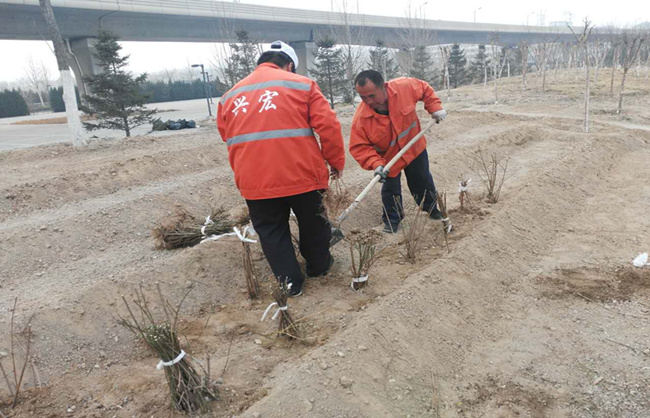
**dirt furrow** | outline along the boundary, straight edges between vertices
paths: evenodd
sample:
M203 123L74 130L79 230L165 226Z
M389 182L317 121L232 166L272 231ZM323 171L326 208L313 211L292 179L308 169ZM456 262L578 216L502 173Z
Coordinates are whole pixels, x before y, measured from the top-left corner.
M565 154L566 158L547 162L544 174L533 178L519 190L506 194L491 216L473 230L471 235L457 243L451 255L435 261L419 274L409 277L401 288L378 304L370 306L363 320L357 321L323 347L312 353L308 361L283 369L275 379L269 396L251 408L249 412L264 411L265 416L374 416L423 416L438 407L450 416L462 415L468 411L458 404L465 399L473 399L467 384L480 383L499 370L499 364L483 365L481 372L465 368L465 364L489 361L484 350L486 343L508 340L513 314L527 319L524 309L530 301L520 281L543 254L548 253L564 227L574 216L581 216L580 203L592 196L594 191L607 189L598 179L597 173L610 167L607 156L626 154L632 147L628 142L587 141ZM527 387L521 393L539 393L531 399L523 397L522 408L534 416L567 415L570 403L563 390L539 379L521 383ZM300 397L315 399L312 412L306 413L303 403L293 400L295 386L301 386ZM343 375L356 381L350 388L339 383ZM515 372L504 373L508 386L520 370L515 367ZM341 401L335 409L325 400L329 395ZM321 360L333 364L324 371L317 371ZM344 352L346 357L336 359L336 350ZM500 361L509 362L509 355L503 352ZM583 190L584 183L591 184L588 192ZM527 354L528 359L534 358L535 351ZM521 297L511 298L514 293Z

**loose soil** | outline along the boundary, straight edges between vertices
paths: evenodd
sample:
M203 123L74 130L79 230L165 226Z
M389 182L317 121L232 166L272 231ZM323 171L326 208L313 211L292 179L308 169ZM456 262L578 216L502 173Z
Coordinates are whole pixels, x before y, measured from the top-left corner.
M241 244L229 239L178 250L156 250L150 228L180 206L206 215L215 204L231 211L244 203L235 187L225 145L211 122L191 133L97 142L78 150L65 143L0 153L0 349L8 349L11 308L18 297L17 326L33 325L34 368L29 367L19 405L11 410L4 381L0 381L0 412L8 417L181 417L171 409L163 373L156 370L157 358L116 321L127 313L121 298L141 285L159 314L155 283L174 304L190 291L181 311L180 329L185 350L205 367L210 357L210 379L221 395L208 417L648 417L650 413L650 299L648 268L632 268L631 261L639 252L650 251L650 127L650 87L643 76L629 75L623 117L612 113L618 99L609 93L609 71L602 71L592 91L592 124L589 135L582 132L582 78L574 71L547 75L547 92L542 96L539 76L528 74L528 90L521 91L521 77L501 80L498 105L494 105L493 86L470 86L439 93L450 116L427 136L431 170L438 188L446 191L453 227L447 252L440 222L427 220L425 242L415 264L405 260L402 234L382 237L383 252L362 292L352 292L349 249L344 241L332 249L336 262L330 275L307 282L304 296L289 301L289 308L305 332L305 340L291 343L274 337L275 321L259 321L270 300L271 272L258 246L253 246L253 257L264 295L260 300L248 301L241 261ZM498 203L488 204L472 162L478 151L508 158L508 175ZM342 225L343 230L381 228L381 205L376 189ZM361 191L372 177L348 156L343 179L352 197ZM471 209L461 212L456 198L459 180L470 178ZM337 108L347 142L354 109Z

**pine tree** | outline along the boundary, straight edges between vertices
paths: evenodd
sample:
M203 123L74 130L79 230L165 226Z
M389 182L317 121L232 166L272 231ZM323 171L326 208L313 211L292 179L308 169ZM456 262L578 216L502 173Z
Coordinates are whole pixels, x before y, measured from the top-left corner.
M466 66L467 62L464 50L456 43L452 45L449 63L449 69L450 85L456 88L460 85L466 84L468 79L467 70Z
M315 63L310 72L325 95L329 99L332 109L337 97L345 96L346 89L345 68L341 49L336 47L335 41L331 38L326 38L317 42L318 49L315 53Z
M129 138L132 128L151 122L151 117L156 111L145 108L146 97L139 92L140 85L146 81L147 75L143 74L135 78L125 69L129 56L120 56L119 52L122 48L118 42L118 36L113 32L101 29L98 33L98 40L95 46L96 50L95 56L98 60L103 71L99 74L86 77L85 79L92 94L84 96L88 106L82 109L87 113L93 114L97 117L98 123L90 123L84 122L84 127L89 131L104 128L124 131Z
M12 90L4 90L0 92L0 118L20 116L28 115L30 114L28 106L20 91L14 89Z
M478 45L478 51L476 55L470 65L469 71L469 75L473 83L477 83L484 82L486 78L486 69L489 68L490 59L487 57L485 44Z
M66 110L65 102L63 98L63 87L56 88L50 88L48 93L50 106L53 112L65 112ZM81 103L78 90L75 86L75 90L76 100L77 104Z
M226 63L226 72L227 76L233 85L249 75L256 67L259 50L257 44L251 40L247 31L242 29L235 32L237 39L237 43L229 43L232 53Z
M391 53L382 40L376 40L376 46L369 51L370 57L369 68L380 72L386 81L397 77L399 68L392 56Z
M414 48L413 53L413 62L409 76L425 81L432 85L435 75L433 58L430 52L426 46L421 45Z

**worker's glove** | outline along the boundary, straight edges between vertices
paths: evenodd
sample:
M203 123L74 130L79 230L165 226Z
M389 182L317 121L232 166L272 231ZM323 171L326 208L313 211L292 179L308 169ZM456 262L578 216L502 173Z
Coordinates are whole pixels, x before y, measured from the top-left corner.
M384 183L389 173L389 170L385 169L383 165L380 166L378 166L374 171L375 176L379 175L380 177L379 181L380 183Z
M432 117L436 122L438 124L447 117L447 112L443 109L440 110L432 113L431 114Z

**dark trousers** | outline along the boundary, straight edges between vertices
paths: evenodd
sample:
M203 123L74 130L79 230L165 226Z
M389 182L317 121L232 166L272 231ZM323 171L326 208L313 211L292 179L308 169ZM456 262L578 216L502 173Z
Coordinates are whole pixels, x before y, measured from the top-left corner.
M311 272L320 273L325 272L329 267L330 254L329 247L331 236L331 227L323 213L321 192L313 191L307 193L279 198L256 200L247 200L251 221L259 237L263 251L277 280L287 279L291 283L302 283L304 279L292 245L289 222L290 210L295 213L299 227L300 254L304 257Z
M436 188L431 174L429 168L429 162L427 150L426 149L408 165L403 170L407 180L408 187L417 204L420 205L424 198L423 210L429 213L437 211L436 204ZM382 218L385 225L390 225L395 231L404 215L404 211L402 205L401 180L401 173L394 177L388 177L382 187L381 193L382 201L384 208Z

